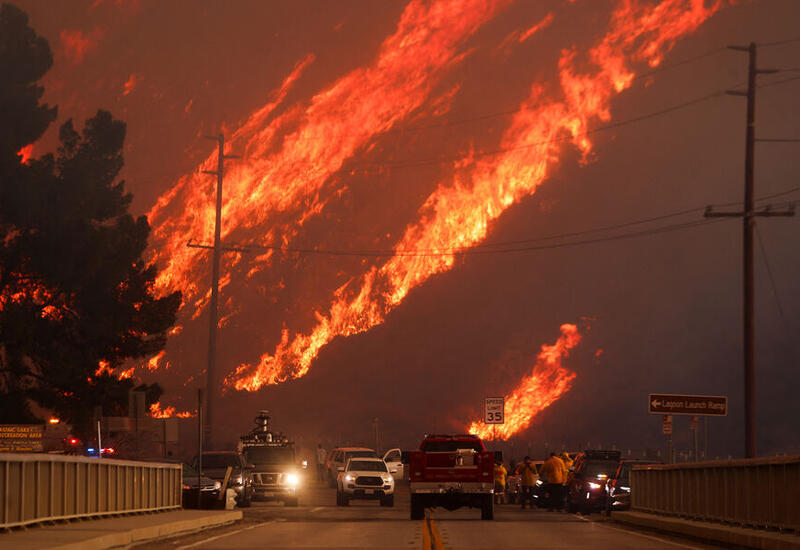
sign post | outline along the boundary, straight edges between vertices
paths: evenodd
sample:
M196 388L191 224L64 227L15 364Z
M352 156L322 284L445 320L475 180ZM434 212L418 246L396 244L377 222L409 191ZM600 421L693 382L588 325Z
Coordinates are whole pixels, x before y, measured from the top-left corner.
M486 397L484 404L484 424L504 424L505 420L504 409L505 397Z
M694 460L698 461L698 438L699 416L704 416L707 421L707 416L727 416L728 401L726 396L716 396L669 394L649 394L648 403L649 413L663 415L662 433L668 436L667 449L667 462L671 463L672 430L673 432L672 415L690 415L690 428L693 433L693 452ZM707 423L706 423L705 435L707 438Z
M666 436L666 463L668 464L672 462L672 442L673 424L673 420L672 415L663 415L662 422L662 434Z

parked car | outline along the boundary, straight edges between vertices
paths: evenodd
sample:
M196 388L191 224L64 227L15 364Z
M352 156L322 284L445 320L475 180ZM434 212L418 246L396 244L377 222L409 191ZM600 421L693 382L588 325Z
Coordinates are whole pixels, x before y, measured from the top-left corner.
M231 473L227 488L235 489L236 499L238 507L247 507L251 505L252 496L251 473L246 464L242 455L236 451L204 451L202 455L202 473L215 481L223 482L228 468L231 467ZM197 468L198 463L196 458L193 465Z
M343 471L337 475L337 506L347 506L350 500L356 499L379 500L381 506L390 507L394 505L394 498L395 482L383 459L375 458L353 458L348 461Z
M567 498L567 508L569 512L579 512L586 513L603 510L606 506L607 493L606 484L610 476L615 473L621 459L621 453L617 451L587 450L575 461L574 470L568 479Z
M343 471L347 461L353 458L378 458L375 451L369 448L357 447L338 447L331 450L326 461L326 470L330 487L335 488L337 485L337 479L339 472Z
M607 508L611 510L624 510L629 509L631 504L630 495L630 472L634 466L642 466L654 464L661 464L661 461L642 459L624 459L619 464L614 474L610 476L606 484L608 497L607 500Z
M217 507L220 503L219 496L221 488L221 483L206 476L200 476L196 469L187 464L182 464L182 506L185 508L212 508ZM198 502L198 487L200 496Z

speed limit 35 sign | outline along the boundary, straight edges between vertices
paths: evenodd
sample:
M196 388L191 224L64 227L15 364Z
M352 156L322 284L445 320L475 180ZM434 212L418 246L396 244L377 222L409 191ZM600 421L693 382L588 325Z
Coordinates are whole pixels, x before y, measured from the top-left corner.
M504 424L505 421L504 408L505 397L486 397L484 404L484 424Z

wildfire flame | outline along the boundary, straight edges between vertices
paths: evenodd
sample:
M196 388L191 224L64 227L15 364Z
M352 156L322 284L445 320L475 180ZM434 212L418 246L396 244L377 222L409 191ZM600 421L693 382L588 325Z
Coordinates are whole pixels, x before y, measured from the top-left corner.
M161 419L174 417L183 418L190 418L195 416L195 413L187 411L176 412L176 408L173 406L168 406L162 409L160 402L154 402L149 408L149 415L153 418Z
M662 0L643 4L634 0L621 0L611 15L606 33L587 50L574 47L562 51L558 60L558 84L533 83L529 96L521 102L494 151L471 153L452 163L449 176L440 179L394 246L394 256L381 264L367 265L336 290L327 305L318 305L315 326L303 333L284 328L275 351L263 354L257 363L240 365L224 382L229 386L250 391L305 375L321 349L337 336L347 336L370 330L403 301L412 289L455 265L458 252L483 242L492 223L515 203L534 194L550 174L570 142L587 160L593 148L588 133L595 122L610 121L610 100L633 84L635 63L656 66L681 37L692 32L724 5L721 0L706 8L705 0ZM231 137L228 150L244 156L228 168L223 209L223 239L229 242L290 242L309 219L319 214L344 186L339 174L346 162L369 150L375 139L402 125L412 117L444 112L460 88L451 86L441 97L434 97L444 76L468 54L462 51L465 41L511 0L445 0L434 3L412 0L404 11L396 32L385 40L375 61L346 75L305 103L277 110L314 56L309 56L299 62L266 106L251 115ZM163 267L157 283L162 291L181 289L186 301L184 314L196 319L208 301L206 257L186 248L188 239L209 241L213 233L214 213L213 188L201 171L217 169L215 152L195 172L181 179L150 211L156 259ZM269 252L247 262L246 277L251 280L279 255ZM552 14L532 27L524 25L515 43L552 24ZM229 274L242 258L240 254L226 255L224 272ZM231 276L225 275L220 286L230 285Z
M702 0L664 0L655 5L642 6L626 0L612 15L609 32L587 53L594 71L579 72L578 49L563 51L559 62L561 97L549 98L555 94L544 85L535 84L529 97L522 103L502 139L498 154L471 161L450 179L441 182L419 211L419 221L409 225L395 249L396 255L381 266L369 269L356 284L350 283L339 288L326 315L318 315L318 324L309 334L297 334L291 340L286 329L274 353L262 355L259 364L239 366L225 382L239 390L255 391L266 384L273 384L305 375L320 349L337 336L347 336L366 331L383 322L384 316L402 302L410 290L436 274L451 269L455 263L456 254L425 254L429 251L458 251L476 245L487 236L489 225L509 207L537 190L559 158L565 141L570 140L587 158L593 146L587 135L592 120L610 121L610 102L613 96L631 86L635 74L628 66L631 61L657 65L679 37L694 30L720 7L721 3L707 9Z
M505 400L505 423L496 425L473 421L467 431L487 440L506 439L527 428L538 414L558 399L569 390L576 375L562 366L562 360L568 356L570 350L578 345L582 338L575 324L564 324L560 327L561 335L553 345L543 345L530 374L522 379L520 383Z

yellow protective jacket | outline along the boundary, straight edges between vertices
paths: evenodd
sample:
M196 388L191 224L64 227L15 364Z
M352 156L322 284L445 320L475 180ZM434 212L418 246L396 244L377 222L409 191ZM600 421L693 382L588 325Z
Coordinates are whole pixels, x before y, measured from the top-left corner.
M567 469L561 459L556 456L552 456L546 461L545 461L541 469L541 476L545 479L547 483L554 484L562 484L566 481L567 475Z
M538 476L535 465L531 463L527 464L523 462L519 467L520 482L522 486L528 487L532 487L535 483L538 478Z
M494 480L498 483L503 487L507 486L506 485L507 470L505 468L502 464L498 465L495 465L494 474Z

